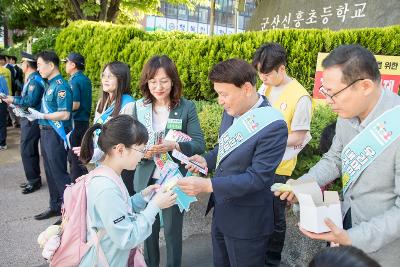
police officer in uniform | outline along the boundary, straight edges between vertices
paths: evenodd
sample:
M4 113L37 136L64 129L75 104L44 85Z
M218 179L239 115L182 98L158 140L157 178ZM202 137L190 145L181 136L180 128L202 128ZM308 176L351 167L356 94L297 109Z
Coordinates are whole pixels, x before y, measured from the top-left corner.
M65 186L71 182L67 169L67 154L69 143L66 136L72 128L71 118L72 108L72 91L67 81L63 79L59 71L59 58L53 51L45 51L37 54L37 62L38 70L42 77L48 80L48 85L42 99L41 113L31 108L28 109L30 114L25 116L30 120L39 119L41 142L41 149L44 161L44 165L50 193L50 207L45 211L35 216L34 219L41 220L61 215L61 205Z
M69 83L73 94L73 130L69 138L71 147L80 147L82 139L89 126L89 121L92 104L92 85L90 80L83 72L85 64L84 57L77 53L70 53L65 60L66 64L65 69L67 74L70 75ZM71 181L74 182L76 178L88 173L88 170L71 149L68 153L68 160L70 164L70 173Z
M40 129L37 121L30 121L26 118L21 118L20 122L21 124L21 132L20 151L25 174L27 179L27 183L22 183L21 186L23 194L28 194L37 190L41 187L40 160L38 145L40 137ZM26 109L30 107L40 112L41 105L41 101L45 86L45 82L37 71L37 64L34 56L24 52L21 52L22 62L22 70L26 77L26 81L24 84L21 96L9 96L4 101L9 104L13 104L24 109Z

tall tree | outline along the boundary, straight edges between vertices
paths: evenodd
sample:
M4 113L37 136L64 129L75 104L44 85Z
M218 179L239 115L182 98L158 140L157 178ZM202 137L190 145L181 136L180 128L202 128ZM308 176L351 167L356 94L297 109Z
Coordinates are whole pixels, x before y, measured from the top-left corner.
M76 19L81 19L101 21L115 22L119 14L124 10L131 13L131 16L135 16L139 13L157 13L157 10L160 5L160 0L142 0L138 1L130 0L102 0L98 1L92 0L70 0L74 11L74 15ZM166 1L172 4L182 4L187 6L192 9L197 5L207 3L207 0L168 0Z
M10 28L17 29L24 29L32 27L62 26L73 20L88 20L97 21L118 22L118 16L122 14L127 22L137 21L141 14L155 14L159 12L157 10L160 5L160 0L67 0L69 1L61 0L0 0L0 5L4 10L4 14L8 17ZM167 2L174 4L182 4L192 8L199 4L207 2L206 0L167 0Z
M211 0L210 7L210 34L208 35L213 36L214 34L215 17L216 4L216 1L215 0Z

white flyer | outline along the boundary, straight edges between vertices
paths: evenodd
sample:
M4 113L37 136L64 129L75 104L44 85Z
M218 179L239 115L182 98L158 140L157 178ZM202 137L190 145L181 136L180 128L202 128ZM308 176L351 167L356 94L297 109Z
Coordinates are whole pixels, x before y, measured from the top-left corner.
M190 163L196 166L199 170L199 172L204 173L202 174L207 175L209 169L201 167L197 162L190 161L188 157L182 153L175 149L172 152L172 156L177 159L186 164L188 164Z

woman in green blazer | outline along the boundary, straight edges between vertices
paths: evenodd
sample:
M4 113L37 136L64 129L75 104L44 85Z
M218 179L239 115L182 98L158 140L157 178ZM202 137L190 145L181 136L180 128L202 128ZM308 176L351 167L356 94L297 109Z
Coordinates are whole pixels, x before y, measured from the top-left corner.
M137 167L135 172L134 181L134 190L138 192L150 185L156 183L160 176L160 171L156 166L153 159L155 155L162 153L170 153L174 148L188 156L204 153L205 148L204 137L201 130L195 106L193 102L181 97L182 93L182 84L175 65L169 57L164 56L155 56L146 63L142 71L140 85L144 98L136 101L133 116L143 123L146 127L149 133L150 138L156 135L153 133L162 131L166 134L172 129L180 131L190 136L193 140L186 142L164 141L160 144L154 146L154 139L148 143L148 149L144 157ZM167 252L167 267L180 267L182 254L182 237L183 215L179 210L178 206L176 205L162 211ZM152 234L145 242L145 258L149 267L158 267L160 261L159 246L160 219L158 215L153 225ZM184 177L187 171L179 161L173 160L180 165L179 169Z

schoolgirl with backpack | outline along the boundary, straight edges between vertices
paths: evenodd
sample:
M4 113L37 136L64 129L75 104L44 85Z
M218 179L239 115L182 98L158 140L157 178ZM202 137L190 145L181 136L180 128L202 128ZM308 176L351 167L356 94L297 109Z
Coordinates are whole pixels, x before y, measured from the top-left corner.
M62 222L60 232L49 239L44 246L44 254L49 257L50 266L60 267L79 266L124 266L145 266L143 257L136 247L140 244L150 235L155 218L161 209L167 208L175 204L176 196L172 191L158 190L160 185L152 185L131 197L123 183L121 176L122 169L133 170L144 155L148 136L146 128L139 122L128 115L119 115L102 125L96 124L90 127L83 138L80 155L81 159L85 164L92 158L93 150L93 132L101 129L98 140L98 145L105 154L104 159L100 165L88 174L77 179L76 183L70 186L65 190ZM154 190L159 191L148 201Z

